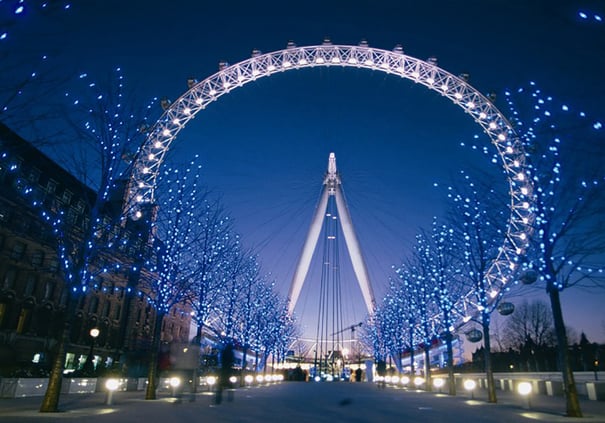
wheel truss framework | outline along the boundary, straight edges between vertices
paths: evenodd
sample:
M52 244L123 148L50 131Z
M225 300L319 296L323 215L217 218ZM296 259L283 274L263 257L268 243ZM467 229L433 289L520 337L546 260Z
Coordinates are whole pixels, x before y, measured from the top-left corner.
M371 47L363 42L359 45L333 45L328 39L321 45L299 47L289 42L286 49L263 54L254 49L251 58L232 65L220 63L218 72L201 81L188 79L189 89L173 103L163 101L164 112L148 133L148 137L138 153L130 181L127 208L137 215L146 204L153 204L156 180L166 153L178 134L194 116L211 103L233 90L257 79L293 69L334 66L359 68L379 71L413 81L439 93L464 110L488 135L496 149L509 182L510 206L510 217L502 248L487 274L486 281L490 298L495 302L510 281L517 265L517 257L524 253L528 244L533 218L531 174L526 165L522 143L509 122L489 99L469 84L465 75L456 76L438 67L435 59L422 60L406 55L401 48L397 47L391 51ZM465 310L471 305L477 306L470 291L463 300Z

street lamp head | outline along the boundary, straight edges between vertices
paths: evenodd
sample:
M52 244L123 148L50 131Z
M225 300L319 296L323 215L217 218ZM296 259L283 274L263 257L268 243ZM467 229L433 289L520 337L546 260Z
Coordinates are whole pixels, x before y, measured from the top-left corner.
M101 331L97 328L92 328L89 333L92 338L97 338L99 336L100 332Z

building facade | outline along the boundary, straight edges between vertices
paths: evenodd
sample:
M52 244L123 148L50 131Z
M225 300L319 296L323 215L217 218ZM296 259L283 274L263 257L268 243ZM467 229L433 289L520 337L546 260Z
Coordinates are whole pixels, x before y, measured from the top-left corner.
M144 280L155 276L132 265L136 252L148 247L149 229L143 222L130 221L122 228L124 241L95 264L98 268L111 264L112 271L100 273L85 293L79 297L74 316L65 316L68 292L57 254L57 240L48 224L41 216L44 209L65 210L64 217L75 235L90 223L87 206L96 194L75 177L4 125L0 125L0 375L41 371L51 362L51 356L65 317L70 317L72 322L67 356L66 369L73 370L81 369L91 352L96 370L119 367L131 374L145 374L156 313L144 294ZM161 334L163 344L188 342L191 315L186 305L182 304L174 307L164 319ZM92 338L91 328L99 329L97 337Z

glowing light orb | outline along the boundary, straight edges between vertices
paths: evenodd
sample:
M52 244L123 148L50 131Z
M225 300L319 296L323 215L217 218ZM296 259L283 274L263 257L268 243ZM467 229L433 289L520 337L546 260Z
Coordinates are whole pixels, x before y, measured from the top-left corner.
M532 391L532 387L531 383L527 382L520 382L517 386L517 392L521 395L525 396L529 395Z
M463 383L464 388L468 391L471 391L475 389L476 387L476 383L474 380L470 379L466 379Z
M444 385L445 384L445 380L442 378L435 378L433 381L433 386L437 388L442 388Z

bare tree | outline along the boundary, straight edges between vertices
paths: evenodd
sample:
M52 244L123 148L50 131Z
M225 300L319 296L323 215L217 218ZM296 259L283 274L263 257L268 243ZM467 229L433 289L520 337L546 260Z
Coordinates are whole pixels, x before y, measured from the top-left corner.
M192 295L189 300L196 325L196 334L192 343L199 347L202 339L204 328L211 330L211 320L215 306L219 301L226 280L222 277L223 269L228 266L227 259L232 256L234 249L238 248L239 238L233 231L232 222L218 199L211 200L207 197L197 208L196 217L200 223L198 228L199 234L196 238L197 240L192 259L194 263L195 273ZM194 381L197 375L197 365L194 371ZM197 384L193 384L193 389L196 390Z
M220 291L221 294L214 306L214 313L215 321L212 327L218 337L226 342L231 342L235 339L238 322L238 312L244 297L244 288L246 284L246 276L251 269L250 268L256 266L256 262L252 259L254 255L252 251L243 249L239 243L235 248L230 249L226 258L226 264L222 270L222 278L224 282Z
M54 356L47 390L40 408L41 412L57 412L67 343L78 300L90 288L94 288L96 276L112 267L121 265L111 258L116 254L119 245L128 239L126 234L130 229L141 230L141 223L134 222L122 204L125 184L130 172L130 163L124 162L123 158L128 151L136 150L143 137L135 123L140 122L135 116L144 116L134 101L124 98L123 81L119 72L112 84L105 86L94 86L94 101L88 102L83 100L67 117L68 124L73 130L71 139L74 163L79 164L71 169L80 182L81 192L73 196L85 202L76 214L70 204L47 203L34 198L34 203L39 207L42 217L52 230L56 244L56 250L68 294L65 300L65 321ZM148 233L143 227L141 236L145 245Z
M458 247L454 230L447 225L438 223L434 218L430 235L425 235L424 255L431 273L431 280L433 281L432 294L438 313L435 317L441 337L446 342L448 377L448 389L449 395L456 395L456 389L454 375L453 348L453 333L455 329L454 325L458 317L459 312L455 306L462 300L465 293L462 284L455 283L460 268L455 252Z
M55 65L55 55L59 56L60 50L41 51L36 40L49 35L42 29L50 27L49 22L55 28L63 28L62 21L70 18L70 7L67 1L50 2L42 0L29 0L31 1L0 2L0 121L38 147L48 146L53 143L65 142L64 134L61 123L61 114L56 103L48 100L60 97L58 93L65 89L74 74L62 66Z
M545 302L539 301L528 302L528 300L515 307L515 311L507 320L503 330L504 334L504 342L505 348L517 348L529 340L538 347L549 347L555 344L554 330L552 315Z
M532 177L535 214L533 245L529 253L527 267L545 285L550 301L558 346L559 359L565 388L567 416L581 417L582 413L568 351L568 339L561 306L560 292L573 286L584 286L590 288L602 288L605 284L602 258L605 251L605 234L602 229L605 224L605 198L602 194L605 157L603 126L601 122L588 119L583 113L574 111L565 104L557 103L552 97L544 95L533 83L528 87L508 94L509 104L522 140L527 150L527 159ZM536 277L532 276L527 282L534 282Z
M413 350L416 344L414 340L414 325L410 323L414 321L410 307L409 300L404 282L401 278L392 278L389 284L389 289L382 301L373 314L370 321L370 325L366 324L365 331L365 340L371 340L370 344L374 346L374 356L379 360L383 360L389 355L393 357L399 371L403 371L402 366L402 357L404 350L409 349L412 355L412 373L413 371Z
M195 281L197 277L196 249L202 233L198 213L203 211L202 207L207 191L200 187L201 167L193 162L186 167L179 166L164 171L158 181L157 201L158 205L153 221L153 253L146 259L145 267L149 272L140 291L155 310L156 314L152 334L152 345L149 363L146 399L156 399L158 356L164 317L174 308L181 307L184 311L185 305L195 293Z
M496 309L503 292L492 295L487 276L499 253L506 228L505 206L500 203L501 197L491 186L488 179L483 179L482 185L462 171L462 183L455 187L451 187L449 195L453 202L449 217L449 225L454 231L453 237L458 247L452 251L459 256L455 259L460 266L456 281L464 287L464 291L469 293L466 297L465 305L466 319L471 319L481 325L484 350L484 356L488 395L488 402L497 402L491 355L490 323L492 314Z
M434 300L433 294L435 287L434 271L431 253L430 242L426 235L422 233L416 236L416 243L413 248L413 253L404 265L397 270L398 275L402 278L406 291L407 301L410 306L411 315L410 324L416 327L415 331L420 339L424 353L424 365L425 389L430 391L432 387L431 381L430 352L433 340L438 334L436 316L439 312L438 307Z
M525 301L521 304L516 306L515 311L507 320L504 329L504 341L507 348L520 351L525 357L528 370L533 367L535 371L541 371L542 362L547 349L553 347L556 343L552 315L546 303L539 301L530 302Z

